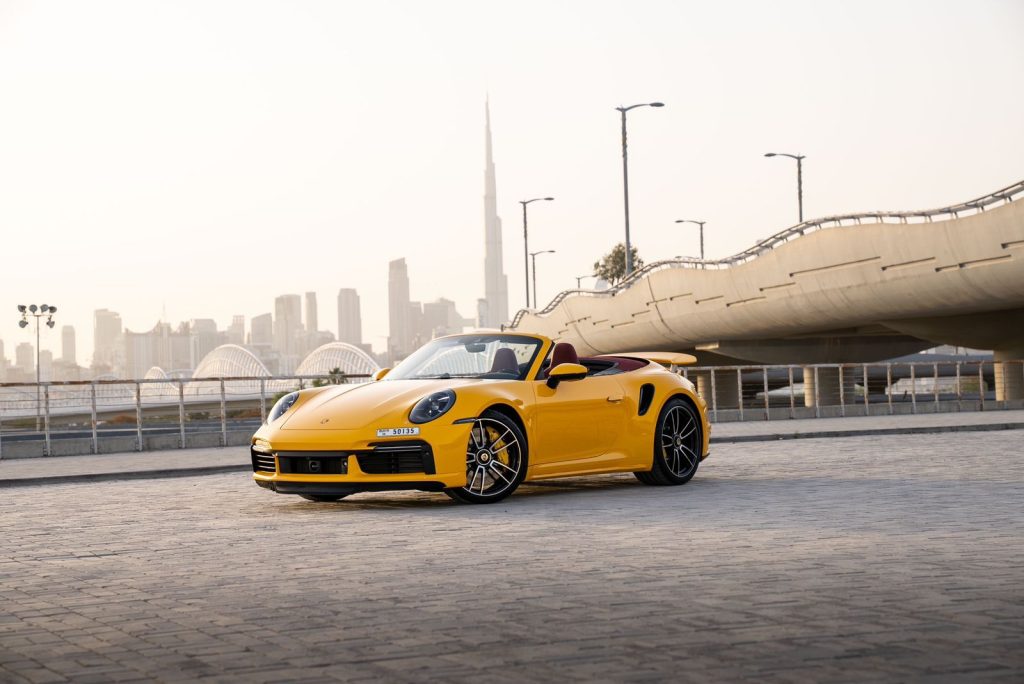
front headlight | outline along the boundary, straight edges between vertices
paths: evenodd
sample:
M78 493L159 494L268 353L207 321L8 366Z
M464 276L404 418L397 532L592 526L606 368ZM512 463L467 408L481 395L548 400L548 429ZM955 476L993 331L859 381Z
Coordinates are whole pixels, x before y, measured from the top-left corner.
M285 413L294 405L298 398L299 392L293 392L284 396L275 403L268 416L268 424L273 422L279 418Z
M429 395L419 401L412 409L409 416L410 421L414 423L420 424L432 421L444 414L454 405L456 397L452 390L446 390Z

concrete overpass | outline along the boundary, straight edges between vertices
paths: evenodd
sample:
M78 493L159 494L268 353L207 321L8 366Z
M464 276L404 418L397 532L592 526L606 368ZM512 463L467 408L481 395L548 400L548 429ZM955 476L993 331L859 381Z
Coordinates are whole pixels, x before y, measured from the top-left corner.
M574 344L583 353L607 353L639 349L683 351L697 355L700 365L869 362L900 356L943 343L992 350L997 362L1024 358L1024 201L1024 181L985 196L957 205L924 211L878 212L828 217L804 222L764 240L741 253L715 261L676 259L651 263L611 290L565 290L540 311L520 310L509 328L537 332ZM997 399L1024 399L1024 379L1020 365L996 367ZM819 379L820 383L838 383L838 377Z

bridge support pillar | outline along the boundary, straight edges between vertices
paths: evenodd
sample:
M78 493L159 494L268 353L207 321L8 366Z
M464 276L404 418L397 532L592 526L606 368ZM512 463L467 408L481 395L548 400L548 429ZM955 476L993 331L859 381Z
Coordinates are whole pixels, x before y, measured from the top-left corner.
M1024 350L994 350L994 361L995 397L997 401L1014 400L1024 399L1024 359Z
M844 369L842 381L843 396L841 402L840 391L840 373L838 368L819 367L816 375L813 367L803 367L804 404L806 407L839 405L844 402L847 406L857 402L855 391L856 379L854 369ZM817 390L815 376L817 375Z

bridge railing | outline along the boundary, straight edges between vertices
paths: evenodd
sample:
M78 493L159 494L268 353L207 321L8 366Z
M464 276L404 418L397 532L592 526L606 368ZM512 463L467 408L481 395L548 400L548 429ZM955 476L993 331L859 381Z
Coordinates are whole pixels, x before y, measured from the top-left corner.
M704 367L679 367L675 371L693 381L708 406L710 420L717 422L932 413L1024 408L1024 361L978 361L900 362L886 363L789 365L747 365Z
M1024 180L1000 190L964 203L934 209L902 212L880 211L828 216L802 222L762 240L746 250L731 256L716 260L705 260L689 257L683 257L653 262L634 272L627 278L613 286L604 290L572 289L559 292L543 309L536 311L521 308L506 328L516 328L526 314L545 315L551 312L566 298L573 295L607 297L625 290L652 273L666 268L717 269L729 268L752 260L794 239L822 229L860 225L866 221L903 224L912 223L929 223L934 221L959 218L986 211L990 208L1019 200L1024 194Z
M102 380L32 383L0 383L0 458L16 455L52 455L56 453L98 453L133 448L141 452L151 442L154 448L184 448L188 446L227 446L233 432L254 432L263 421L276 399L291 391L324 384L360 383L369 381L370 375L297 375L266 377L228 377L185 379Z

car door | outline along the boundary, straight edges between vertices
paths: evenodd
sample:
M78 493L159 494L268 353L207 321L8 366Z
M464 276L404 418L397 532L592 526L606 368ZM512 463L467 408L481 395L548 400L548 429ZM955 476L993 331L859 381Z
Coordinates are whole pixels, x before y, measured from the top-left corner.
M577 470L600 469L600 464L621 458L621 446L626 423L627 404L622 386L613 375L603 376L589 376L580 380L560 382L556 388L551 388L543 380L535 382L536 402L535 435L530 451L531 469L535 475L552 474Z

